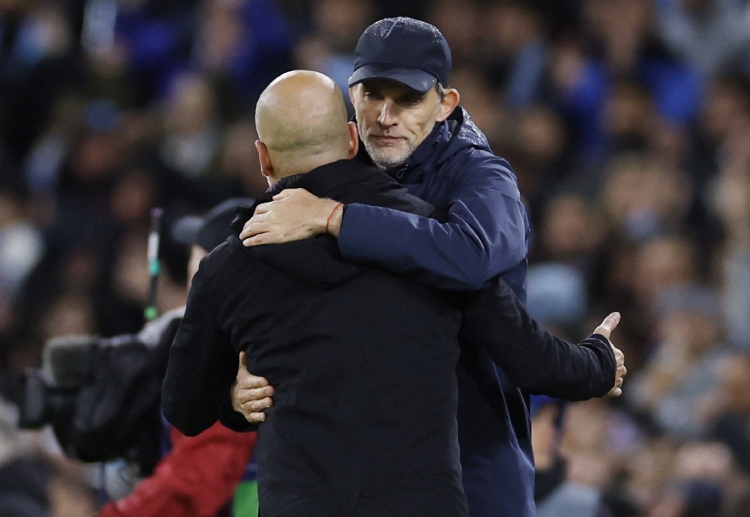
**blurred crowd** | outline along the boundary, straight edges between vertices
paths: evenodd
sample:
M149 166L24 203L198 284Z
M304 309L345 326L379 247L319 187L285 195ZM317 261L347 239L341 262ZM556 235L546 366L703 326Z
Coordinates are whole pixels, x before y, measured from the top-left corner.
M266 186L258 168L252 110L258 94L277 74L297 67L325 72L345 88L358 35L372 22L384 16L410 15L436 24L452 47L454 62L451 84L497 154L510 160L533 224L528 308L542 323L573 340L581 339L612 309L624 316L613 338L626 355L629 371L622 397L569 405L560 446L567 461L567 482L598 491L613 517L750 517L750 1L741 0L0 0L0 500L33 499L52 517L92 516L100 503L91 470L64 458L48 434L16 429L19 377L26 367L39 367L45 341L66 334L114 335L140 330L149 289L146 254L151 208L163 207L165 228L182 215L203 212L229 196L257 196ZM158 304L162 312L183 304L186 251L164 234Z

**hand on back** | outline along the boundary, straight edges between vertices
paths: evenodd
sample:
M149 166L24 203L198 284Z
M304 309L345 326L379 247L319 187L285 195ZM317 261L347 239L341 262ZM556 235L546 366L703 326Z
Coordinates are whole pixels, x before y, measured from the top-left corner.
M241 413L250 423L260 423L266 420L266 416L263 410L269 407L273 404L272 396L274 391L273 387L269 385L267 379L253 375L247 371L246 364L246 357L245 352L240 352L239 361L239 365L236 380L232 387L232 406L235 411Z

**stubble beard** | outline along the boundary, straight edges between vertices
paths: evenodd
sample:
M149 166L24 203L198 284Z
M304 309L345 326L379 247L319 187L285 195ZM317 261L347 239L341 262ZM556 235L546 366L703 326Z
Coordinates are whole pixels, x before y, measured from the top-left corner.
M385 148L375 145L366 139L363 139L365 149L375 165L381 170L385 170L401 166L405 163L414 150L405 140L403 144L397 147L391 147Z
M388 147L382 147L374 144L370 138L372 136L367 128L358 128L360 139L373 162L379 169L385 170L401 166L405 163L421 143L421 141L414 144L406 139L402 139L399 145ZM434 122L425 134L429 135L434 127Z

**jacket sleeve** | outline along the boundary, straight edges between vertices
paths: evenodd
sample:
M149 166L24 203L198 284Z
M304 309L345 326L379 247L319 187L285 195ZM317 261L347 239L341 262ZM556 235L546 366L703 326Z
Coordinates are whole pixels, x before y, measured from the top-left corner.
M386 208L353 203L346 206L339 238L339 248L344 258L380 267L396 273L405 273L428 285L441 288L475 290L488 285L491 279L521 263L527 256L529 227L526 212L521 200L515 177L503 159L483 153L471 155L461 163L452 165L455 170L452 176L448 178L446 171L440 171L449 190L446 222Z
M162 410L167 420L180 431L189 436L195 436L217 422L220 404L227 388L236 375L237 361L228 337L221 329L216 318L216 302L210 294L209 255L203 261L192 281L185 313L169 351L169 359L162 389Z
M474 294L462 304L463 319L461 333L461 341L469 352L483 346L493 360L517 386L534 394L542 394L572 401L583 400L604 395L615 385L616 361L608 341L602 335L594 334L577 344L572 344L554 336L539 326L531 317L523 305L504 281L498 278L493 285Z
M219 510L230 501L250 459L256 440L256 434L238 434L217 423L197 437L187 437L172 427L170 435L173 449L158 464L152 476L141 482L131 494L120 500L105 505L100 512L99 517L153 517L176 516L212 517L218 514Z

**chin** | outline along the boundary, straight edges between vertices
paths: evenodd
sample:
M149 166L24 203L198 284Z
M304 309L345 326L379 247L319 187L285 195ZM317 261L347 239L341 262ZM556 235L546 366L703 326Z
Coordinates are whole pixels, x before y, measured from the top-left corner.
M382 169L389 169L393 168L398 167L404 164L406 160L404 159L394 159L383 157L378 158L380 159L373 159L377 166Z
M409 155L407 152L397 152L385 153L380 150L380 148L375 148L372 146L365 146L370 157L377 166L382 169L387 169L400 166L405 163Z

